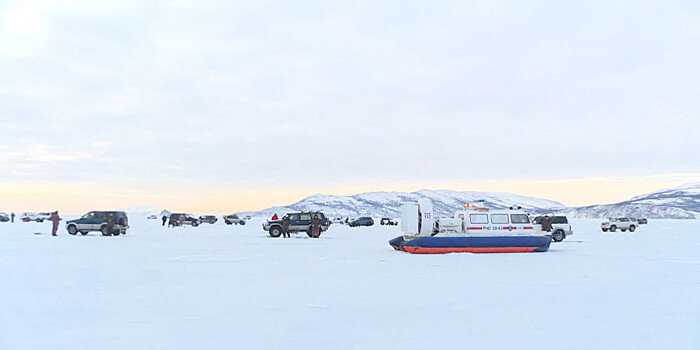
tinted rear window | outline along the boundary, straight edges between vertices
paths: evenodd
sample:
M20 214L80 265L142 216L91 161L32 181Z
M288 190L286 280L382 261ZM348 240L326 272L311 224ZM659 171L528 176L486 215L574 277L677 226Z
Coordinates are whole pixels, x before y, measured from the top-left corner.
M568 221L566 217L556 216L552 218L552 223L555 224L568 224Z

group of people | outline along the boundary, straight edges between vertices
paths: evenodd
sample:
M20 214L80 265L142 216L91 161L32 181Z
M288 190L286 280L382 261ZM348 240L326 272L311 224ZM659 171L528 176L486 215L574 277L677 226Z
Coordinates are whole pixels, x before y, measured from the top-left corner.
M311 230L310 234L312 238L319 238L321 231L321 221L318 216L319 215L314 215L311 221ZM289 238L291 237L289 228L290 224L290 220L289 215L283 215L281 222L282 238ZM271 219L271 220L275 221L280 219L275 212ZM294 230L297 232L298 232L298 230Z

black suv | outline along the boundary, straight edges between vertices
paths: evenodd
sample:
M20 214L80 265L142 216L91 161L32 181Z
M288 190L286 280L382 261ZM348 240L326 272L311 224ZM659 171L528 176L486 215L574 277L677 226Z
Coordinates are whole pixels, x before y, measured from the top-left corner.
M182 213L175 213L170 215L170 218L169 225L176 226L180 226L180 217L183 216L184 218L182 225L186 225L188 224L194 227L197 227L200 223L199 219L196 218L188 214Z
M100 231L104 236L108 236L112 235L117 236L121 234L125 235L129 227L127 214L122 211L92 211L85 214L80 219L71 220L66 222L66 227L69 234L75 235L79 232L84 235L91 231ZM115 219L115 224L111 232L107 230L107 219L109 214L113 215Z
M350 227L365 226L373 226L374 224L374 220L370 217L361 217L359 218L354 220L348 224Z
M321 223L320 231L323 232L329 228L330 222L328 218L321 212L299 212L295 213L288 213L290 223L288 228L289 232L297 232L301 231L306 232L309 237L311 237L311 221L314 215L317 215ZM282 233L282 229L281 224L282 220L281 218L277 220L269 220L262 225L263 229L268 232L271 237L279 237Z
M380 221L380 225L384 225L393 226L398 225L398 223L397 221L390 218L382 218Z
M219 220L213 215L202 215L204 216L199 216L199 221L202 223L206 223L213 224L217 222Z

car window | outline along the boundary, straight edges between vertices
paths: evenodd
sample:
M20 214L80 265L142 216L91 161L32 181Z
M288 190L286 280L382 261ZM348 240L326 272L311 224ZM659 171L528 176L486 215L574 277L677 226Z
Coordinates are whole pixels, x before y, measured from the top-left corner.
M555 224L567 224L568 222L567 218L562 216L556 216L552 218L552 223Z
M84 219L88 219L91 218L94 214L93 212L88 212L90 213L87 213L80 218Z
M307 220L311 220L311 215L309 214L301 214L300 219L300 220L305 221Z
M470 214L470 222L473 224L487 224L488 222L488 215L486 214Z
M491 223L496 224L507 224L509 223L508 218L508 214L491 214Z
M512 214L510 215L511 219L511 222L514 224L526 224L531 223L527 214ZM541 217L540 220L542 219Z
M299 215L297 214L292 214L294 215L290 215L289 218L290 221L298 221L299 219Z

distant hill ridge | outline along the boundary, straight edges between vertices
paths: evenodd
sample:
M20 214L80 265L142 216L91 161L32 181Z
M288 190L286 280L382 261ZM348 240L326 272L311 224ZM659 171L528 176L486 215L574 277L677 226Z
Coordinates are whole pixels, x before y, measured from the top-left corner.
M675 188L655 192L635 197L629 200L614 204L579 207L568 207L556 201L507 193L443 190L423 190L412 192L370 192L347 196L315 194L291 205L271 207L261 211L240 213L244 215L263 216L270 216L274 213L281 215L288 212L318 210L323 211L328 217L357 217L361 216L382 217L399 217L402 203L420 198L427 197L432 200L435 216L451 217L457 209L468 203L483 199L487 207L499 209L518 204L531 213L563 213L573 218L605 218L613 216L625 216L644 217L652 219L700 219L700 181Z

